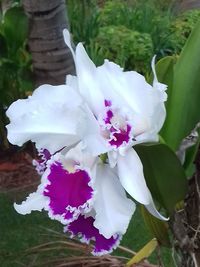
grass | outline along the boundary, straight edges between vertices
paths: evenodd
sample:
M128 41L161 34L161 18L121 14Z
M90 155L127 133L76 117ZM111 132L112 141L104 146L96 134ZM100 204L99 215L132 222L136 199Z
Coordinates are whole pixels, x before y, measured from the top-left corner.
M33 212L29 215L24 216L17 214L13 207L13 197L5 194L0 194L0 246L0 262L2 267L9 267L32 266L30 263L35 263L35 266L40 267L40 262L49 258L60 255L62 258L67 255L71 255L70 252L65 249L53 250L48 250L44 253L27 253L27 249L41 244L47 242L58 240L59 239L43 228L48 228L58 232L62 233L62 227L58 222L48 219L45 213ZM123 239L121 244L135 251L137 251L145 245L152 237L146 228L140 216L139 212L136 212L126 234ZM173 267L169 249L165 249L161 251L161 256L166 267ZM150 258L155 264L156 258L156 253ZM114 254L120 254L117 250Z

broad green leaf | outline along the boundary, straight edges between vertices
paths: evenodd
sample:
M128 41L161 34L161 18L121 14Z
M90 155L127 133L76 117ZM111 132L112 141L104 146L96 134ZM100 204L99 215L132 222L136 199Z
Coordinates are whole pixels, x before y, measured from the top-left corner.
M9 9L8 10L4 16L3 27L3 31L9 47L12 51L12 52L16 52L16 51L19 47L23 45L26 39L28 31L28 20L22 8L23 7L14 7Z
M173 150L177 150L183 138L187 136L195 126L200 119L199 105L200 93L200 28L200 21L196 27L191 34L176 63L174 67L173 76L173 83L170 92L168 102L167 116L164 127L161 133L162 136L166 142Z
M168 247L170 247L170 241L169 237L168 226L167 222L162 221L156 218L149 213L143 205L141 205L141 212L144 219L146 225L150 231L153 237L155 237L161 245Z
M187 181L185 173L183 168L179 160L175 154L167 145L161 144L154 144L152 145L139 145L135 147L135 151L136 150L143 164L145 178L148 186L152 194L154 199L158 201L169 213L172 212L176 203L184 198L187 190Z
M136 253L134 257L126 264L126 267L130 267L134 265L132 264L139 263L149 257L157 247L158 245L158 243L156 239L155 238L153 239L146 244L140 251Z

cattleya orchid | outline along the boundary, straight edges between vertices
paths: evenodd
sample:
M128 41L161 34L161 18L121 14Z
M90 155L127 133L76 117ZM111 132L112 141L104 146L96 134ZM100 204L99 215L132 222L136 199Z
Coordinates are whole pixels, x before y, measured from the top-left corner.
M135 210L135 203L127 197L125 191L121 185L115 170L110 168L107 164L103 164L98 157L93 157L81 150L81 143L67 152L64 150L55 154L46 163L46 169L42 175L41 182L36 192L30 194L26 201L19 205L14 203L15 209L21 214L27 214L35 210L41 211L43 209L47 211L50 218L58 220L65 225L65 231L69 231L72 236L78 234L82 236L82 239L86 241L95 240L96 242L93 253L100 255L106 252L110 252L119 242L122 236L126 231L130 220Z
M67 75L66 83L77 90L89 107L93 114L93 127L96 133L88 135L83 141L85 149L94 155L98 155L107 152L111 168L117 166L119 178L126 191L137 201L147 206L148 210L155 215L155 211L150 193L146 185L140 160L137 154L131 147L137 144L147 142L153 142L158 141L158 133L162 126L165 119L166 113L164 102L167 98L165 85L158 82L155 70L155 56L152 61L152 67L154 75L153 86L149 85L143 76L134 71L129 71L125 72L116 64L107 60L100 67L96 67L87 54L82 44L78 44L74 53L70 40L70 33L64 29L64 38L67 45L71 50L74 60L76 68L76 76Z
M153 58L152 65L154 76L153 86L149 85L143 76L133 71L124 72L119 66L106 60L102 66L96 67L87 54L82 44L78 44L74 52L71 46L69 32L64 29L64 38L73 55L76 68L76 76L67 75L66 84L58 86L43 85L36 89L28 99L18 100L11 105L6 113L11 122L7 127L9 141L16 145L21 145L29 140L35 142L41 159L32 161L41 177L41 182L36 191L30 195L21 205L15 204L15 209L21 214L26 214L36 210L46 210L50 218L60 221L64 225L64 231L74 235L81 236L81 240L87 243L94 240L93 254L98 255L111 252L119 243L123 235L126 231L131 218L135 210L135 203L127 197L126 192L136 200L144 205L150 213L161 219L166 220L156 209L150 192L145 181L142 163L132 147L137 144L152 141L158 141L158 133L162 126L166 115L164 103L166 99L165 85L158 82L154 65L155 57ZM107 153L108 160L102 162L101 155Z

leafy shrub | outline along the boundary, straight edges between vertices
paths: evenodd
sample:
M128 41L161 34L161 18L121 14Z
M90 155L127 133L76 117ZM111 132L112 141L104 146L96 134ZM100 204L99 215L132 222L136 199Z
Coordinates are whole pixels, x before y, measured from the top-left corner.
M175 3L175 0L167 0L165 3L161 0L131 0L127 1L117 0L106 0L100 8L97 4L97 0L88 1L88 0L79 1L75 0L67 0L68 6L71 29L75 43L82 41L93 61L98 65L102 64L105 57L115 61L127 69L135 68L143 73L149 70L149 63L152 56L156 54L158 59L167 55L175 54L180 52L193 28L200 17L200 11L195 10L184 13L177 18L173 14L172 9Z
M200 10L192 10L185 12L176 18L173 22L171 27L172 37L174 45L175 52L179 53L184 45L189 36L191 32L194 28L196 24L200 19Z
M101 64L103 62L103 58L107 57L110 59L115 60L121 65L128 69L134 68L143 73L149 69L150 58L156 53L158 59L164 56L172 54L177 51L173 32L171 29L171 22L173 18L171 10L167 10L165 6L154 0L131 0L127 1L115 0L107 0L99 7L96 0L90 1L85 0L83 1L67 0L68 5L69 15L71 26L71 30L73 34L73 38L75 43L82 41L84 44L90 56L97 65ZM115 34L119 35L119 38L115 36ZM137 47L141 45L141 50ZM135 36L133 37L135 31Z
M158 9L155 1L132 1L128 2L122 1L116 1L108 0L105 4L101 11L100 16L100 23L102 26L117 25L123 25L132 30L142 33L147 33L151 36L153 44L153 50L155 54L159 57L170 54L173 49L172 44L170 37L171 32L170 31L172 13L169 11Z
M96 1L91 1L83 0L79 1L75 0L68 0L67 3L68 13L70 25L70 31L72 32L73 36L73 40L75 44L79 42L83 42L87 45L89 44L91 39L97 36L99 28L99 10Z
M129 29L124 26L109 26L101 28L99 34L96 39L96 41L104 52L104 56L106 54L107 58L117 63L127 69L135 69L140 72L144 73L146 71L153 54L153 46L151 38L149 34L136 32Z
M110 1L106 1L102 8L100 12L100 22L101 26L116 25L124 25L124 18L123 13L125 10L125 6L123 2L119 0L114 1L108 0Z

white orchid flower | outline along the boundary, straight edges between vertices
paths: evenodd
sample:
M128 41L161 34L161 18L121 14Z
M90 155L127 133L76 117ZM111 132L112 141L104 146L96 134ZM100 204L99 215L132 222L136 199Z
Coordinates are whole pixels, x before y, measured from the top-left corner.
M130 71L124 72L123 69L114 63L106 60L102 66L96 67L87 54L81 42L77 45L75 51L72 48L70 41L70 35L68 31L64 30L64 38L67 45L70 48L74 58L76 69L76 76L67 76L66 83L79 92L92 112L93 116L93 125L95 120L95 134L84 137L84 149L95 156L107 152L111 168L116 166L120 181L124 188L133 198L147 207L151 213L159 217L159 215L155 208L151 195L145 181L143 173L143 166L137 154L131 147L137 144L152 141L158 141L158 133L162 126L165 119L166 113L164 102L167 98L165 93L166 85L159 83L156 76L154 64L155 58L153 58L152 65L154 76L153 86L149 85L143 76L134 71Z
M67 84L59 86L41 85L28 99L15 101L6 111L11 123L7 126L9 142L20 146L28 140L34 141L42 156L41 161L34 161L37 170L42 176L37 191L29 195L26 201L19 205L15 204L15 209L22 214L27 214L34 210L47 210L50 218L55 219L66 225L65 230L74 235L79 234L87 242L95 240L94 254L100 255L111 250L119 243L121 236L125 233L135 208L133 201L127 198L125 190L137 201L145 205L148 210L155 216L161 219L166 220L156 209L150 192L145 181L142 164L136 152L132 149L134 145L145 142L158 140L158 133L162 126L166 115L164 104L166 98L165 85L159 83L155 74L154 57L152 64L154 75L153 86L149 85L143 76L133 71L125 72L117 65L106 60L102 66L96 67L89 58L82 44L78 44L75 53L71 47L69 32L64 30L65 40L72 52L75 61L77 76L67 76ZM99 154L108 153L109 164L99 163Z
M93 157L81 150L81 143L74 148L65 153L65 149L52 156L46 163L45 171L42 175L41 182L36 192L30 194L28 198L20 204L13 204L17 212L24 215L36 210L39 211L44 210L48 211L48 214L51 219L55 219L66 225L65 230L74 235L78 234L85 238L82 241L88 242L95 239L95 246L93 254L100 255L111 252L119 243L122 236L126 231L132 216L135 210L135 205L133 201L127 198L125 191L121 185L116 173L106 164L101 163L98 158Z
M89 158L84 152L84 155L82 154L79 145L65 153L65 149L51 156L51 157L46 163L45 169L41 177L41 182L36 191L36 192L30 194L26 200L19 205L18 204L14 204L15 209L21 214L25 215L35 210L41 211L43 209L47 211L50 218L58 220L64 224L68 223L76 218L80 214L81 210L90 211L93 198L94 191L93 187L96 169L95 171L95 157Z
M78 143L86 133L84 132L91 128L90 116L88 114L88 110L85 106L83 100L77 92L72 88L66 85L55 86L47 85L42 85L33 92L33 94L26 99L18 100L11 104L6 113L10 120L10 124L7 125L8 135L8 139L12 144L20 146L29 140L34 141L39 152L42 149L46 149L52 154L58 151L64 147L69 147Z

